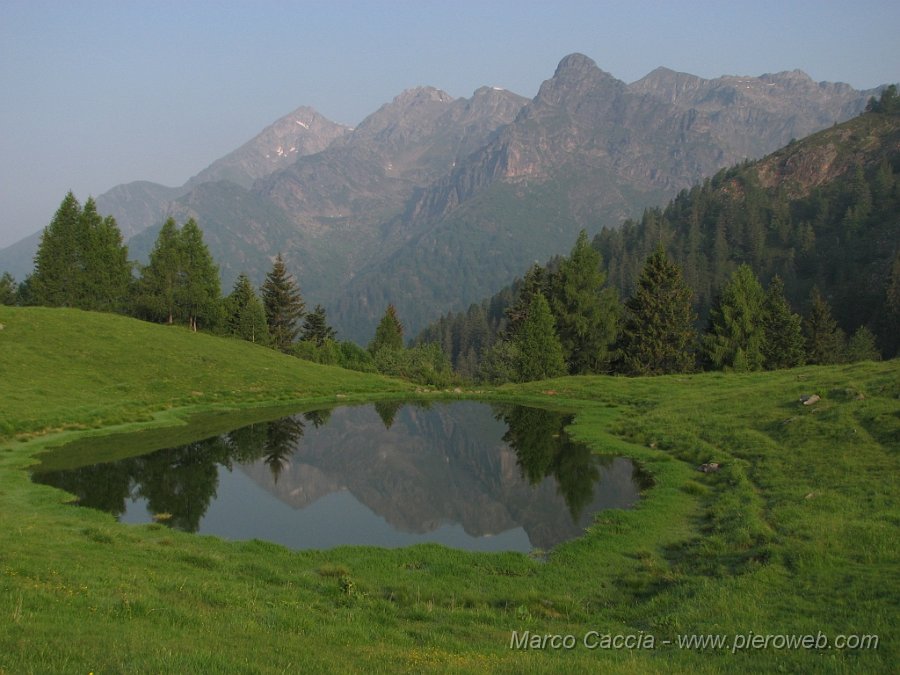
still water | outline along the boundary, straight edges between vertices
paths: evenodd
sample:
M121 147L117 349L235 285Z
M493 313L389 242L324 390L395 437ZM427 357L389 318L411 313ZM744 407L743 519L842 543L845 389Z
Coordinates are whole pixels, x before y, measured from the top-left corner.
M572 441L563 430L572 417L545 409L463 402L424 405L391 402L314 411L245 426L207 439L122 460L51 471L40 465L33 470L33 480L74 493L79 505L105 510L125 523L160 522L172 528L235 540L262 539L297 549L325 549L343 545L399 547L433 541L454 548L484 551L542 551L583 533L600 509L630 507L638 500L642 479L629 459L594 455L587 446Z

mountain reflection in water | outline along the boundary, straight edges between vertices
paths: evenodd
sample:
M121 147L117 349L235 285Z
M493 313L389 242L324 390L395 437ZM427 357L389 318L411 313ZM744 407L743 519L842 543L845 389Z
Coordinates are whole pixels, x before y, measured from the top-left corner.
M432 405L386 402L314 411L246 426L208 439L123 460L62 471L33 471L34 480L74 493L80 505L106 510L125 522L149 522L155 518L173 528L237 539L266 539L295 549L326 548L342 545L404 546L427 541L473 550L545 550L583 533L599 509L631 507L639 497L640 479L629 459L596 456L587 446L572 441L563 429L572 417L544 409L465 402Z

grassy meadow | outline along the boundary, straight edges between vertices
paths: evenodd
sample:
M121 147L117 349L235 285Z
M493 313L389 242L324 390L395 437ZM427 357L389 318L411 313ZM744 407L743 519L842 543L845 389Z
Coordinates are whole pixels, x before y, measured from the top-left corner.
M739 375L716 373L652 378L574 377L492 389L437 392L383 377L310 364L250 344L109 315L72 310L0 307L0 673L138 673L425 672L893 672L900 657L896 634L900 608L900 488L900 361ZM181 533L162 525L122 526L107 514L68 506L65 492L30 482L27 469L40 451L80 438L151 428L155 440L216 433L230 427L226 412L246 422L291 410L397 396L499 400L574 410L572 434L601 452L632 457L655 479L635 510L602 512L585 536L554 549L545 559L517 554L479 554L426 545L391 550L356 547L297 553L263 541L233 542ZM734 648L734 638L750 643L754 636L825 636L828 646ZM575 637L573 648L510 648L512 632ZM877 648L837 648L835 639L847 635L878 636ZM692 635L727 636L722 646L678 647L679 638ZM593 646L605 635L631 636L631 648L587 648L585 635ZM722 465L717 473L700 473L697 465L713 461ZM802 406L800 396L817 393L821 401Z

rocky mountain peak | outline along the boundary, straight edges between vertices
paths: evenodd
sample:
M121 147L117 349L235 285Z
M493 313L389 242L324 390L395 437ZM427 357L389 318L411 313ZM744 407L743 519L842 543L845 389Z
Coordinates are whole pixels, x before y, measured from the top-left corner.
M560 62L552 78L544 82L534 100L535 104L548 104L554 106L586 95L590 98L600 95L605 98L611 98L613 89L624 85L610 74L600 69L593 60L582 54L576 53L565 57Z
M555 78L565 76L570 76L574 74L582 74L591 72L599 69L597 65L592 59L581 53L573 53L564 57L559 63L553 77Z

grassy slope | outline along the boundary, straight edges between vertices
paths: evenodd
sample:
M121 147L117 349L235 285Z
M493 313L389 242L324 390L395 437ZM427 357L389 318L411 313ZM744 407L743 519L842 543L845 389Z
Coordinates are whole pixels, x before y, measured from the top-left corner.
M626 454L640 460L658 481L635 511L604 513L586 537L562 546L544 564L516 554L472 554L429 545L399 550L348 548L323 552L293 552L262 542L235 543L177 533L159 525L128 527L99 512L66 507L64 493L31 483L22 469L41 448L84 434L78 427L174 423L184 411L253 406L372 397L410 389L391 380L313 366L248 345L107 316L72 311L0 308L0 424L18 439L0 440L0 672L275 672L302 670L594 671L601 667L623 672L756 670L890 672L897 660L896 628L900 589L897 525L900 363L870 364L740 376L716 374L648 379L570 378L485 392L480 396L549 403L578 411L573 433L605 452ZM678 650L673 646L647 650L516 651L508 648L511 629L581 635L590 630L671 638L680 633L878 633L878 650ZM694 466L708 460L722 461L723 471L704 476ZM815 391L824 398L813 407L799 406L798 396ZM42 429L72 429L40 435Z

